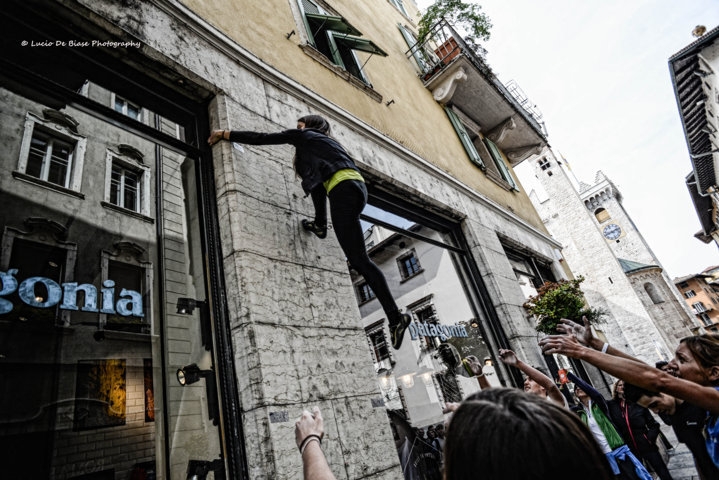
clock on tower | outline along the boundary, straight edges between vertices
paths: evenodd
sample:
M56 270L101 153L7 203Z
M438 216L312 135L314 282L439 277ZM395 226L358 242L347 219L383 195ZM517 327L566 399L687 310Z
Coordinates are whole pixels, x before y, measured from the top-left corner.
M603 234L607 239L611 240L615 240L619 238L622 232L621 228L616 224L610 224L605 226L603 230Z

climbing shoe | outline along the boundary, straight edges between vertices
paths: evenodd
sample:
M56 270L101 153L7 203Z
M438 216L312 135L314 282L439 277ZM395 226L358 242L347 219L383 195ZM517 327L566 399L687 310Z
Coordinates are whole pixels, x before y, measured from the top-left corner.
M409 325L410 325L411 319L410 315L406 313L401 313L397 322L397 323L388 325L390 332L392 345L395 350L398 350L401 346L405 332Z
M322 239L326 238L327 234L327 226L321 226L317 225L314 221L310 221L304 218L301 222L302 226L305 230L315 234L318 238Z

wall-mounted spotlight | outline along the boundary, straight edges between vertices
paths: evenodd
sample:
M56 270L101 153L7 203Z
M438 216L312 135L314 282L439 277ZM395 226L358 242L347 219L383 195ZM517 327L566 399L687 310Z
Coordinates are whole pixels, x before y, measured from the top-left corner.
M219 406L216 385L215 373L213 369L207 370L201 370L197 364L191 364L177 369L176 376L179 384L184 387L195 383L204 377L207 397L208 418L212 420L214 425L218 425L219 421Z
M197 364L191 364L178 369L176 374L178 382L182 386L194 384L202 378L206 378L207 377L214 374L213 370L201 370Z
M179 297L176 304L178 314L184 314L191 315L196 307L202 309L207 306L207 302L183 297Z
M186 480L205 480L209 472L213 472L214 478L216 480L225 480L225 474L224 463L221 458L212 461L198 460L190 460L188 464Z
M203 345L207 351L211 351L212 347L212 338L210 321L209 308L208 302L205 300L199 300L183 297L177 299L176 309L178 314L188 315L192 315L195 309L199 309L201 337Z

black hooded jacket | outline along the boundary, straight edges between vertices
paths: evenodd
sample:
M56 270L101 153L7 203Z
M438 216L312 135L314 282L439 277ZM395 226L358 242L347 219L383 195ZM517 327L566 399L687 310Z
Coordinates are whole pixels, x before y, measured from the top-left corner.
M302 187L305 193L309 194L323 182L331 178L334 173L343 169L351 169L359 171L354 162L343 147L334 139L316 130L309 128L303 129L293 129L275 133L264 133L248 131L230 131L229 141L252 145L291 144L296 148L295 168L302 181Z

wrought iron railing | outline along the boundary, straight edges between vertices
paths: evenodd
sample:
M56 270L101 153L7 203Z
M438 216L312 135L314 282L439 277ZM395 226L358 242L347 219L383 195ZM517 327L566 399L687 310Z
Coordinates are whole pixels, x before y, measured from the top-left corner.
M522 108L536 123L542 132L546 135L542 114L534 103L530 101L514 80L503 85L497 79L489 66L484 59L486 53L482 47L470 41L465 40L446 19L442 19L433 26L426 35L407 50L406 56L417 64L420 78L426 83L446 68L458 56L462 54L482 73L501 90L515 101L517 106Z

